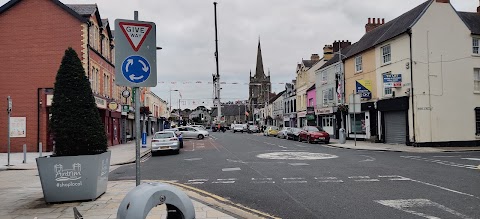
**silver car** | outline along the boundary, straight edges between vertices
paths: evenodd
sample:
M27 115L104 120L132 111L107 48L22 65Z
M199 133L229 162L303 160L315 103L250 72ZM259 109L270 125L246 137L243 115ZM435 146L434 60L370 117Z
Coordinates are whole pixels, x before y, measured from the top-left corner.
M172 151L176 154L179 154L180 150L180 143L178 138L174 131L162 131L160 132L156 132L152 139L151 143L152 153L162 151Z
M179 127L178 129L181 133L184 139L187 138L191 138L202 139L209 136L209 132L205 130L198 129L198 128L191 127L185 126L187 127Z
M286 139L289 131L290 131L291 128L289 127L283 127L285 128L281 128L283 129L279 131L277 135L278 138Z

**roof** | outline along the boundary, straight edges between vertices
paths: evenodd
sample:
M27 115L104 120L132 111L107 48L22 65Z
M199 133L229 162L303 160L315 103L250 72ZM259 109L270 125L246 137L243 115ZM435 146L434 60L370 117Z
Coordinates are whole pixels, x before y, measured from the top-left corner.
M386 41L396 37L406 32L415 24L419 17L421 17L426 9L428 8L433 1L432 0L428 0L407 12L392 20L378 27L367 33L356 43L352 45L349 51L346 56L351 57L376 46Z
M57 0L51 0L53 3L57 5L64 10L82 22L86 23L89 21L80 14L72 9L61 2ZM11 0L0 7L0 14L6 11L18 3L22 1L20 0Z
M238 116L240 110L240 115L245 115L243 114L247 111L246 106L247 105L223 105L222 108L222 115L225 116ZM210 114L214 117L216 117L217 113L217 108L212 108L212 113Z
M302 60L302 64L303 63L305 67L310 68L317 62L313 60Z
M285 90L282 91L278 94L277 94L273 97L270 99L270 103L272 103L278 99L279 97L283 97L281 96L287 91Z
M66 4L66 6L67 6L79 14L83 16L89 16L94 13L97 9L97 5L95 4Z
M315 89L316 87L314 83L308 90L307 88L307 92Z
M334 64L338 62L339 62L339 56L340 55L336 54L334 56L318 69L322 69ZM346 47L341 50L341 54L345 56L349 51L351 47L351 45L347 47Z
M458 12L458 14L463 21L473 34L480 35L480 14L476 12Z

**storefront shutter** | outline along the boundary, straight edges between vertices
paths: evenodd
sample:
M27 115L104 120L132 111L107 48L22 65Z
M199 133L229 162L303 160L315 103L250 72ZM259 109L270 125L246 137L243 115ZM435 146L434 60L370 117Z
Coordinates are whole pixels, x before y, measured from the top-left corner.
M406 140L406 122L405 111L394 111L392 112L385 112L384 117L385 115L385 133L386 143L393 144L405 144Z

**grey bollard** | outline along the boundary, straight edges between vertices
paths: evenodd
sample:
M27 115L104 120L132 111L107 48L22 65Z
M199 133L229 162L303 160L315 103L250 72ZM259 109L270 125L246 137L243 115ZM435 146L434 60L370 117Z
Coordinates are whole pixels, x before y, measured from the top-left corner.
M26 163L27 157L26 152L27 154L26 144L23 144L23 152L24 156L23 163Z
M339 138L340 144L345 144L346 142L346 135L344 127L343 129L342 127L339 131Z
M138 219L142 218L145 219L152 208L156 207L157 205L166 204L168 213L167 219L195 219L195 210L193 204L190 199L185 193L171 185L163 183L143 183L130 191L121 202L117 212L117 219Z
M42 157L42 149L43 151L42 147L42 143L40 141L39 146L39 157Z

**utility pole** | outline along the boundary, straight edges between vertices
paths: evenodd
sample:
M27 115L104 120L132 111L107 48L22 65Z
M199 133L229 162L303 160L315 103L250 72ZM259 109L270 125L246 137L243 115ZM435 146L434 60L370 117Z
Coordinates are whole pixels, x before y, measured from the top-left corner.
M218 49L218 43L217 24L217 17L216 8L217 2L214 2L214 9L215 29L215 44L216 48L215 52L216 66L216 73L213 77L214 88L215 92L214 106L217 107L217 120L221 120L221 114L222 116L221 109L220 90L221 90L220 83L219 65L218 56L219 58Z

